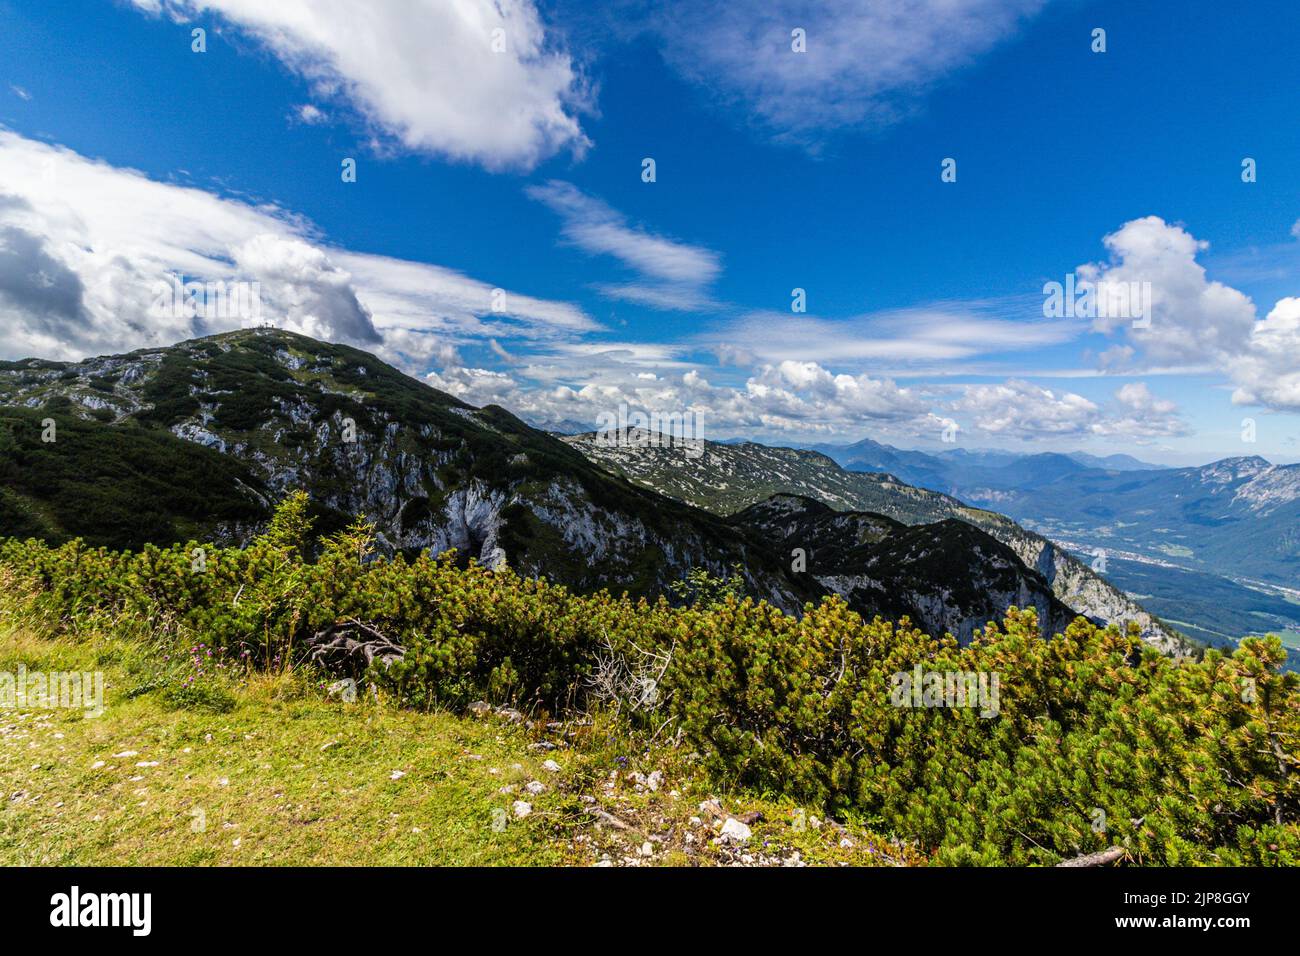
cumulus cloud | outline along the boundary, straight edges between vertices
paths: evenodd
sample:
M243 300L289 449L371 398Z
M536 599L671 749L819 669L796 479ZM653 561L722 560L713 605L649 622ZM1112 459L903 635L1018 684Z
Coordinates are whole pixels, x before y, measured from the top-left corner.
M655 371L620 361L609 353L590 355L580 364L559 359L559 365L544 369L535 363L510 374L481 368L450 367L427 375L430 384L474 404L499 404L542 426L581 425L592 427L601 413L616 413L619 407L662 415L694 413L704 425L707 438L723 438L738 434L839 435L880 428L900 429L909 434L937 435L947 421L930 413L927 399L889 380L862 375L836 374L813 362L788 362L761 367L739 387L713 385L699 369L677 365Z
M889 379L874 379L867 375L834 374L815 362L786 361L765 366L745 384L748 398L767 415L791 422L802 421L900 420L922 418L928 411L928 403Z
M476 406L495 404L511 407L518 413L526 412L520 400L524 392L519 383L505 372L461 366L453 366L444 369L441 373L436 371L427 373L425 379L429 384Z
M977 431L990 435L1027 441L1046 438L1077 439L1092 437L1116 437L1140 440L1186 434L1175 403L1154 397L1144 383L1129 383L1117 390L1109 406L1101 406L1085 397L1071 392L1050 389L1027 381L1012 379L1000 384L967 385L961 397L952 404L952 411L965 417Z
M628 224L624 217L602 201L586 194L570 183L555 180L527 188L528 195L544 204L561 217L563 239L589 254L613 257L639 276L636 281L619 284L604 284L597 287L607 296L663 309L691 310L706 306L708 299L706 288L721 272L721 260L718 254L701 246L680 242Z
M1257 404L1281 410L1300 410L1300 376L1296 356L1300 354L1300 298L1284 298L1260 321L1253 301L1241 291L1210 278L1196 257L1209 247L1182 227L1151 216L1129 222L1103 240L1112 254L1109 263L1079 267L1080 279L1091 283L1150 282L1152 291L1152 310L1148 327L1128 319L1098 317L1093 328L1104 333L1123 332L1125 343L1110 347L1101 354L1102 367L1137 369L1173 362L1212 368L1226 374L1236 387L1232 400L1240 404Z
M1002 384L968 385L963 395L953 406L954 410L969 416L976 428L986 433L1028 439L1041 437L1080 434L1099 411L1098 406L1082 396L1070 393L1058 393L1023 380L1010 380Z
M1231 372L1239 385L1233 396L1234 403L1243 404L1259 404L1279 409L1300 411L1300 298L1290 297L1280 300L1265 318L1254 325L1245 352L1231 361Z
M762 4L739 4L715 0L678 0L667 5L642 5L644 29L659 36L669 64L726 106L742 108L756 125L778 140L816 148L830 131L845 128L876 129L890 125L914 111L925 94L941 80L1015 34L1022 23L1045 6L1046 0L839 0L811 5L799 0L771 0ZM806 53L792 52L792 30L805 31Z
M350 275L331 262L325 251L301 239L262 233L233 249L235 264L258 282L260 295L285 322L318 339L376 344L382 339L374 327L370 312L359 300Z
M69 358L171 344L182 339L267 322L314 336L357 344L404 365L456 360L456 348L489 337L554 341L599 328L583 311L569 304L536 299L436 266L324 247L308 223L275 206L255 206L200 190L156 182L136 171L116 168L0 129L0 356ZM177 308L169 287L189 281L259 288L258 308L193 309Z
M589 144L577 118L591 99L573 58L556 45L532 0L427 0L359 5L345 0L129 0L143 12L187 21L215 15L258 41L292 71L310 82L316 98L348 104L371 127L405 149L481 164L490 169L530 168L565 148L581 153Z
M1145 383L1133 382L1124 385L1114 393L1114 400L1109 411L1091 424L1089 430L1093 436L1131 438L1141 441L1161 437L1174 437L1189 434L1188 429L1173 401L1159 398L1152 394Z
M1208 280L1205 269L1196 260L1197 254L1208 248L1208 243L1195 238L1183 228L1153 215L1126 223L1102 240L1111 257L1109 263L1080 265L1077 272L1082 285L1150 284L1152 314L1141 321L1103 314L1093 321L1094 330L1107 333L1122 329L1129 340L1151 360L1160 363L1222 363L1226 357L1242 351L1255 319L1255 306L1247 295L1220 282Z
M299 122L305 125L319 125L327 121L328 117L321 109L311 103L296 105L293 110L293 116Z

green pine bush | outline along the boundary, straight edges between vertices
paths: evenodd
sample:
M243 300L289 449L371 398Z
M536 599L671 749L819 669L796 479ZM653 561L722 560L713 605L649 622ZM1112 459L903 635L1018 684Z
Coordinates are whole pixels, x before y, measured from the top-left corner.
M462 706L480 697L555 714L596 706L594 677L611 659L660 661L649 705L620 712L633 726L676 735L720 782L751 786L863 817L952 864L1044 864L1118 844L1144 864L1300 864L1300 677L1281 668L1285 653L1277 638L1244 640L1231 655L1211 649L1199 660L1172 660L1143 645L1138 636L1078 619L1052 640L1041 640L1033 612L1011 609L964 647L948 636L930 636L902 621L864 620L836 597L809 606L798 619L719 583L693 579L684 586L704 598L685 608L601 592L584 597L547 582L478 566L458 567L454 555L382 558L373 553L373 529L361 521L332 536L312 555L310 505L301 493L284 501L266 533L244 550L189 544L129 552L10 539L0 542L0 585L25 597L26 610L73 636L134 627L142 638L197 641L230 659L273 670L297 663L307 636L336 622L362 620L405 646L404 660L367 676L411 706ZM972 708L898 707L891 700L891 680L919 666L925 671L998 675L998 715L988 718Z

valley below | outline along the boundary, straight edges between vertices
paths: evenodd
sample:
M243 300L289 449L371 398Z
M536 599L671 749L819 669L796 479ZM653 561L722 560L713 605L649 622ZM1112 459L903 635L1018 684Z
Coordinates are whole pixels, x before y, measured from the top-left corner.
M1277 633L1292 652L1288 667L1300 665L1300 591L1294 586L1298 579L1283 568L1270 566L1270 580L1249 577L1241 570L1221 570L1218 562L1200 560L1191 535L1167 529L1151 534L1134 533L1122 522L1098 527L1021 515L1022 523L1075 555L1152 612L1189 637L1211 646L1232 647L1241 636Z
M1162 619L1200 643L1230 647L1241 635L1271 633L1281 635L1293 651L1290 666L1297 664L1295 637L1300 621L1300 465L1275 465L1257 456L1230 458L1194 468L1162 468L1122 454L1103 458L1081 455L974 452L958 449L933 454L898 449L867 440L851 445L817 446L848 471L885 471L917 485L1000 513L1059 545Z

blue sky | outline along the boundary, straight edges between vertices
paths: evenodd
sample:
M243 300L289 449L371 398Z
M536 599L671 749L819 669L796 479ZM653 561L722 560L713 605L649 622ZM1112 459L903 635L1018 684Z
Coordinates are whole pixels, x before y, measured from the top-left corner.
M157 317L146 305L159 276L258 281L267 321L365 347L477 405L495 401L536 422L591 422L621 404L668 413L697 410L709 438L743 436L778 442L872 438L907 447L944 448L943 432L966 447L1117 452L1178 464L1244 454L1300 460L1300 109L1294 69L1300 14L1291 3L1194 3L983 0L728 4L585 3L465 0L379 4L364 20L332 0L210 0L73 0L55 5L0 1L0 357L85 355L161 344L250 322L248 316ZM1043 284L1067 278L1151 283L1150 328L1112 319L1044 317ZM793 289L806 290L807 312L791 312ZM956 159L956 182L941 181L941 161ZM1241 181L1244 158L1256 160L1256 182ZM341 179L343 159L356 159L356 182ZM194 28L206 30L206 53L192 51ZM1092 52L1094 28L1105 29L1106 52ZM794 28L805 30L806 53L791 49ZM655 159L656 182L642 181L644 158Z

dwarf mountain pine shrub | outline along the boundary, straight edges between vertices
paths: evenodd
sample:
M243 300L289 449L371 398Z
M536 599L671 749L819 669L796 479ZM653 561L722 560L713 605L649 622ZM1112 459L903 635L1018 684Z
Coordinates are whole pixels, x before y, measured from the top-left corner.
M547 582L478 566L457 567L453 555L382 558L372 552L373 530L362 521L327 539L316 556L307 553L311 522L305 494L287 498L264 535L244 550L190 544L130 552L12 540L0 541L0 569L10 583L8 604L75 636L110 628L208 647L264 668L283 668L300 659L304 638L339 621L362 620L405 647L404 659L367 676L413 706L461 706L481 696L554 713L589 706L611 655L657 662L654 692L619 716L637 728L670 728L720 782L752 786L865 817L950 863L1049 864L1080 853L1121 844L1141 863L1300 864L1300 677L1280 669L1285 654L1277 638L1247 639L1230 655L1211 650L1200 660L1172 660L1143 645L1136 635L1078 620L1050 641L1041 639L1033 612L1011 609L964 647L948 636L929 636L904 621L865 620L834 597L806 607L801 618L697 580L687 584L709 597L685 609L601 592L583 596ZM995 713L932 695L928 675L997 676ZM900 674L927 675L927 692L898 700Z

